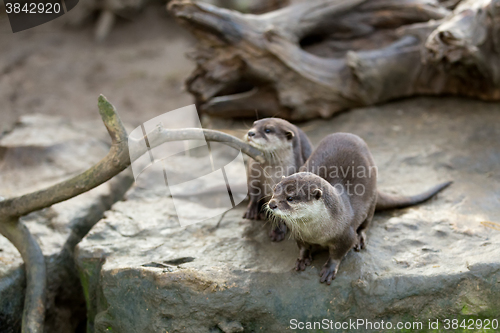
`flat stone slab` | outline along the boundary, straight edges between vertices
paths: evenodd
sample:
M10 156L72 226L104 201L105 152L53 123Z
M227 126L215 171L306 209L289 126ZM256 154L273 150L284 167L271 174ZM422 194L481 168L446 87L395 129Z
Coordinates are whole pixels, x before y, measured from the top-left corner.
M350 251L342 263L337 277L330 286L319 283L319 272L327 257L326 253L316 253L312 266L299 274L292 269L299 252L293 239L272 244L267 236L271 226L261 221L249 221L242 218L246 202L221 217L185 227L179 226L173 201L161 187L135 186L127 193L127 200L116 203L77 247L76 258L87 299L90 332L281 332L298 329L300 323L328 321L332 325L361 319L392 324L395 331L398 323L422 322L422 329L428 329L429 319L496 318L500 309L500 220L500 110L497 105L462 99L417 98L347 112L329 120L316 120L301 125L316 145L323 136L333 132L351 132L363 137L370 147L379 170L379 188L389 192L408 194L418 193L441 181L454 180L453 185L423 205L376 215L368 234L367 248L360 252ZM357 326L357 332L369 331L369 326ZM203 211L193 202L193 213ZM303 327L310 331L321 331L318 327ZM376 331L385 332L388 325Z
M105 126L100 121L90 122L73 122L64 118L40 115L22 116L11 132L0 139L0 196L6 198L20 195L44 188L76 175L92 166L107 154L109 147ZM85 317L85 305L82 289L74 263L73 252L75 246L113 203L120 199L131 184L130 176L120 175L115 179L77 197L23 217L22 219L39 244L46 259L48 296L47 301L46 326L47 332L73 332ZM20 332L26 280L23 261L16 248L4 237L0 234L0 333Z

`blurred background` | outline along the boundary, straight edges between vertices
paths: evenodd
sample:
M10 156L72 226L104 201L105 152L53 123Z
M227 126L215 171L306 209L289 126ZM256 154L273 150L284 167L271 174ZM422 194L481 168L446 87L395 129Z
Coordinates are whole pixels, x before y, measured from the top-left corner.
M20 115L31 113L38 113L50 115L63 115L76 119L96 119L98 115L96 105L98 96L102 93L115 105L125 123L135 126L155 116L193 103L193 99L184 91L184 81L195 66L185 55L194 47L195 39L175 21L167 11L165 1L96 1L84 0L68 13L52 21L37 27L13 34L2 2L0 12L0 98L1 104L0 133L8 130ZM212 0L206 2L246 12L261 13L287 4L286 0L264 1L240 1ZM106 28L106 18L102 18L103 6L115 13L114 22Z
M34 28L13 34L4 10L0 10L0 100L2 104L0 130L7 131L20 115L31 113L39 113L51 115L62 115L75 119L98 119L97 98L102 92L116 106L123 121L135 126L157 115L192 103L192 99L183 91L183 81L193 67L185 55L193 43L193 38L185 31L167 14L165 3L159 2L151 3L127 18L118 17L105 41L97 42L95 36L97 12L86 13L85 1L81 1L71 12L55 20ZM80 23L71 24L77 16Z

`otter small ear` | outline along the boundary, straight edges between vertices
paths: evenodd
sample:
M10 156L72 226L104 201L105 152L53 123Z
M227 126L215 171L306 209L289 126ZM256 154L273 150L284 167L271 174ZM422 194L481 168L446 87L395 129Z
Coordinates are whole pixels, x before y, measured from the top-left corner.
M316 200L317 198L317 200L321 198L323 193L322 192L320 189L315 189L314 191L313 189L313 194L315 198Z
M294 138L294 133L291 131L286 131L285 134L288 140L290 140Z

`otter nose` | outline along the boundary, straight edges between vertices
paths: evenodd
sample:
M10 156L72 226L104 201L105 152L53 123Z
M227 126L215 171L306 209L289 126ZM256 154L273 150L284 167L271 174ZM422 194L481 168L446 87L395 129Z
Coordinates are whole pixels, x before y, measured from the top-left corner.
M275 209L277 208L277 204L276 201L272 200L269 202L269 207L274 210Z
M248 134L249 137L251 137L255 136L255 132L251 131L249 131Z

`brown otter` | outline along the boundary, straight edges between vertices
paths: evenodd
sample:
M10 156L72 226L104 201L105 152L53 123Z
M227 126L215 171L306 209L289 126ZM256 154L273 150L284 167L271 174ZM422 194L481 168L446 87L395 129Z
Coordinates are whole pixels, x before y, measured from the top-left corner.
M369 225L376 210L407 207L425 201L449 185L451 182L442 183L419 195L413 196L392 196L376 190L376 168L371 154L365 142L355 134L337 133L328 136L321 141L317 148L301 168L300 172L284 178L277 184L267 209L273 217L285 222L296 239L300 250L295 269L301 271L312 262L311 250L314 243L329 249L329 258L322 268L320 281L329 284L335 278L340 262L351 248L358 251L365 246L366 239L365 230Z
M251 145L264 153L266 162L262 164L250 159L248 165L248 181L250 202L243 217L249 219L265 219L265 214L261 209L269 200L272 194L272 188L281 180L283 176L287 176L297 172L310 155L312 151L312 146L307 136L302 130L285 120L277 118L266 118L255 121L252 127L245 136L245 140ZM287 230L285 224L278 222L277 227L272 230L270 236L273 241L280 241L284 239Z

